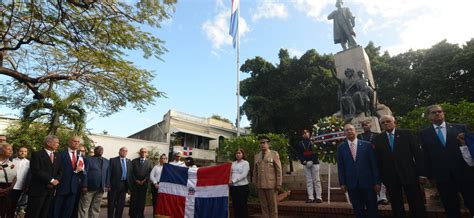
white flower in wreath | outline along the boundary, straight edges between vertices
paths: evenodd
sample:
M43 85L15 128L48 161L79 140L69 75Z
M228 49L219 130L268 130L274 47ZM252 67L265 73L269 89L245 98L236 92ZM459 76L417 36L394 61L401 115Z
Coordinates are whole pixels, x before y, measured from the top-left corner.
M338 144L336 142L332 142L333 146L334 145Z
M331 152L331 154L335 152L331 151L333 150L329 151L330 154Z
M332 129L333 132L335 132L335 129Z

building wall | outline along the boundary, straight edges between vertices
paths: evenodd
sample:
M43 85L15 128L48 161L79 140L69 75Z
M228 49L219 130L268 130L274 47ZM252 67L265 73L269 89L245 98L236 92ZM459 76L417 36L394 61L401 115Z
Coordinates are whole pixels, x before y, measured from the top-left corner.
M0 116L0 134L6 134L6 130L10 124L15 123L13 122L17 122L17 119L15 119L7 117Z
M167 154L169 153L169 148L168 144L158 142L141 140L137 139L119 137L106 135L92 134L87 136L94 141L95 146L101 146L104 148L104 152L103 157L110 158L118 156L119 149L122 147L127 147L128 151L128 158L132 159L138 157L138 153L140 148L145 147L150 150L153 148L157 148L160 154L164 153Z

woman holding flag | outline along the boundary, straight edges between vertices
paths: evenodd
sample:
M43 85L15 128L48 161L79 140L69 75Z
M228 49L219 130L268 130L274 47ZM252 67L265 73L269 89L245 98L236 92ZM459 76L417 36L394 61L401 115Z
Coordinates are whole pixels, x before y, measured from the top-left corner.
M231 172L230 191L230 195L232 199L233 208L234 212L234 218L247 218L247 203L249 192L248 181L247 177L249 170L249 163L245 160L246 158L244 150L242 148L238 148L235 152L235 159L232 163Z

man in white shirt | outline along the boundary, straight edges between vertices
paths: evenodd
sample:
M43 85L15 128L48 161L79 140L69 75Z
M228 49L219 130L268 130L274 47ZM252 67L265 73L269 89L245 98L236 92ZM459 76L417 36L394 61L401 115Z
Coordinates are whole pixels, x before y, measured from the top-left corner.
M176 152L174 156L174 160L171 162L169 163L172 165L184 167L186 167L185 163L182 161L181 160L182 155L183 157L182 152L178 151L179 152Z
M13 186L13 190L11 193L12 204L11 205L10 211L14 213L16 209L18 200L24 191L26 187L28 171L30 166L30 162L26 157L28 154L28 149L25 147L20 147L17 153L17 157L13 159L13 162L15 166L17 173L17 178L14 188Z

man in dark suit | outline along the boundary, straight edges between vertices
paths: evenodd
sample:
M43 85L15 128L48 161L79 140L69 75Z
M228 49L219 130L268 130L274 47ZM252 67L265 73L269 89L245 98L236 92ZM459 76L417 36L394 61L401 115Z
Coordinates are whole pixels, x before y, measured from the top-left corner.
M57 157L58 155L55 151L59 145L59 140L56 136L50 135L45 137L44 142L44 149L32 153L30 165L31 178L28 191L28 203L26 211L26 218L44 218L48 217L51 201L53 198L56 186L60 183L60 179L62 176L62 166L61 159Z
M380 133L372 132L372 127L371 120L365 120L361 122L362 129L365 131L362 133L357 135L357 138L362 140L370 142L373 144L375 137ZM388 205L388 201L386 195L386 188L384 184L382 182L381 187L381 188L378 194L377 195L377 199L378 203L384 205Z
M131 169L131 163L130 159L126 158L128 151L127 147L122 147L119 151L119 156L114 158L110 159L109 171L110 177L110 189L107 196L108 200L108 218L121 218L122 216L125 202L125 198L128 191L128 183L129 173Z
M83 175L84 161L82 157L80 156L78 148L80 144L80 138L76 136L72 136L68 141L68 148L58 154L64 167L61 179L61 183L57 186L56 194L53 207L52 216L55 218L72 217L73 209L77 203L76 198L80 185L81 178Z
M83 194L81 197L78 210L78 217L80 218L99 217L100 210L100 206L101 202L104 192L106 192L110 186L109 169L109 160L102 157L103 151L103 146L97 146L94 150L94 156L86 158L86 170L87 174L83 181L82 186L82 190Z
M444 111L440 105L432 105L427 108L426 113L432 125L422 130L420 137L426 160L428 178L434 179L444 207L448 217L460 217L459 193L461 193L465 205L469 210L472 216L474 216L474 167L469 167L463 158L459 148L460 143L456 138L459 133L467 132L466 126L461 124L453 124L445 122Z
M341 189L345 192L347 191L355 213L356 217L360 218L366 217L366 210L369 218L374 218L378 217L377 201L376 194L380 189L380 182L379 173L376 161L375 153L370 143L362 140L358 140L356 130L352 124L346 124L344 127L344 133L346 137L346 141L337 147L337 160L339 181Z
M375 137L374 144L382 181L387 188L391 203L393 216L399 218L406 217L403 201L403 192L405 192L409 204L410 214L411 217L423 218L427 216L419 183L424 185L427 181L424 166L424 162L421 149L414 136L409 130L396 128L395 118L390 115L385 115L380 118L380 124L383 126L384 132Z
M147 158L148 152L146 148L141 148L139 152L140 157L132 160L129 181L131 193L131 205L130 209L129 214L132 218L144 218L144 210L146 198L146 194L148 189L150 173L153 167L152 162Z

